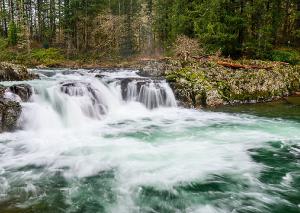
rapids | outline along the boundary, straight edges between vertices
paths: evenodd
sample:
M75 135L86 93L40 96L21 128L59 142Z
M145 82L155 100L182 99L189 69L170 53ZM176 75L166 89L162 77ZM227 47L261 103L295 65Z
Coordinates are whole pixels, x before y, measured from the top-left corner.
M19 121L20 131L0 134L0 212L85 212L89 213L102 212L122 213L141 212L195 212L206 213L229 212L300 212L300 113L292 118L269 116L247 112L212 112L178 107L173 93L167 82L161 79L152 79L141 77L135 70L33 70L41 75L41 80L27 81L35 90L30 102L22 103L23 111ZM299 112L299 105L289 105L283 110ZM4 84L12 84L16 82L4 82Z

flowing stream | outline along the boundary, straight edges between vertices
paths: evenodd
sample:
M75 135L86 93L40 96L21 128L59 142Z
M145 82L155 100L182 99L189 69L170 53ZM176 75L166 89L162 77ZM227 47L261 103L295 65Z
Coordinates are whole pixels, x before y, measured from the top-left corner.
M41 75L41 79L27 82L35 89L30 102L22 103L23 111L19 123L21 129L13 133L0 133L0 212L67 212L86 213L109 212L113 213L158 212L217 213L221 212L256 213L268 212L283 213L300 212L300 109L298 104L282 104L266 107L267 111L259 113L255 110L249 110L242 108L213 112L189 109L178 107L172 90L164 80L144 78L131 70L34 70ZM279 112L287 112L282 114L276 112L276 107L281 107Z

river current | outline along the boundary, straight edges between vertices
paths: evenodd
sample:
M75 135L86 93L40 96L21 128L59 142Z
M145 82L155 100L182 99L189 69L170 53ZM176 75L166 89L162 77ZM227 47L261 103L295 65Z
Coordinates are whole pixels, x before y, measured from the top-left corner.
M187 109L178 106L171 88L164 80L140 77L135 70L62 70L32 70L40 74L41 79L26 82L33 86L34 93L29 103L22 103L23 111L19 123L20 130L10 133L0 134L0 212L35 212L118 213L153 212L221 213L225 212L244 213L300 213L300 104L292 102L255 106L251 105L214 111ZM12 84L17 82L4 82L4 84Z

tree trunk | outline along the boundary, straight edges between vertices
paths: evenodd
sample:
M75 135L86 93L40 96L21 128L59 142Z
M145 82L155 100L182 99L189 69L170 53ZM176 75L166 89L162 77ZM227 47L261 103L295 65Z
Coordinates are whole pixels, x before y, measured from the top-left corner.
M4 16L2 21L3 33L2 32L3 36L3 37L7 37L8 34L6 33L8 32L7 25L7 21L6 16ZM4 0L2 0L2 3L1 12L6 13L6 8Z
M296 26L296 31L298 32L298 36L300 32L300 0L297 0L297 11ZM296 44L299 48L300 46L300 40L299 36L294 39L296 39Z

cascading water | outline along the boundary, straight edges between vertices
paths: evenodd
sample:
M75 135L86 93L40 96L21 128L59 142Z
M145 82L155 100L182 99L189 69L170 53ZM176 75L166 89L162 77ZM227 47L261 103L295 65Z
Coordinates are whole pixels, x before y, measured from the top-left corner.
M300 119L296 116L290 118L264 117L244 114L197 111L178 107L172 90L164 80L140 77L136 71L124 70L111 71L107 70L35 70L41 75L41 79L28 82L34 88L30 103L22 103L23 111L19 122L21 129L13 133L0 133L0 212L121 212L244 212L298 212L300 208L299 172L300 136ZM288 105L286 110L300 112L297 106ZM8 92L6 96L22 102L22 100Z
M173 93L168 84L164 81L160 81L152 82L152 80L140 78L139 80L131 80L125 73L122 79L122 72L118 72L121 77L116 78L107 73L103 80L95 78L95 73L88 73L83 71L68 76L66 79L60 79L49 86L50 87L37 86L31 103L25 104L25 110L22 119L24 128L33 124L34 128L40 128L44 125L43 118L43 114L49 114L50 120L57 119L55 126L67 125L68 126L83 124L90 119L103 119L109 114L113 114L117 112L130 102L132 104L140 103L149 109L161 107L176 107L176 101ZM35 117L42 119L39 123L34 124L33 119ZM135 78L139 77L133 71L132 74ZM34 106L34 115L27 111L31 111ZM127 81L128 84L123 85L122 81ZM128 95L123 97L122 93ZM26 125L23 121L27 121Z

